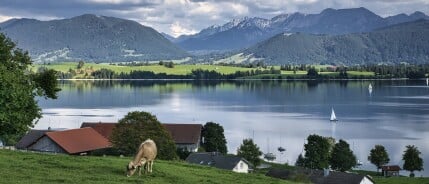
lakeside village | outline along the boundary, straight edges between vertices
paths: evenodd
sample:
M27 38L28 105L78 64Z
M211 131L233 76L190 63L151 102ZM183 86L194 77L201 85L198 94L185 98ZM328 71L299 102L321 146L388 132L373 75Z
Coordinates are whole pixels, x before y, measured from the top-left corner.
M304 146L305 154L298 157L295 163L295 167L288 166L282 167L270 167L281 164L273 162L277 157L272 153L263 154L252 139L244 139L237 151L237 155L227 154L226 140L223 127L216 123L208 122L204 125L200 124L161 124L154 115L144 112L131 112L118 122L83 122L80 128L74 129L53 129L39 130L33 129L29 131L13 146L1 146L0 148L13 150L60 154L102 156L133 156L141 142L149 138L155 141L159 150L157 159L166 160L181 159L188 163L213 167L240 173L248 173L265 171L266 176L283 179L290 180L299 176L304 177L312 183L331 183L368 184L375 183L371 176L353 172L352 169L362 164L356 158L346 141L342 140L338 141L331 137L324 137L317 135L309 135ZM411 172L410 176L414 177L413 171L423 171L423 160L419 157L420 153L416 146L407 146L403 156L404 163L403 167L396 165L386 165L390 160L387 152L382 145L376 145L369 153L368 160L377 167L377 172L381 169L380 176L389 177L399 177L399 171L403 169ZM337 123L334 112L332 112L331 123ZM287 150L279 146L278 151L282 153Z

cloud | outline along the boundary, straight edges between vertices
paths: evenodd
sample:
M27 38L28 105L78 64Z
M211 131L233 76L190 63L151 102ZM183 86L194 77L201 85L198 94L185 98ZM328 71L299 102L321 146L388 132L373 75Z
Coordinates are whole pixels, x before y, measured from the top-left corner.
M212 25L221 25L235 18L241 18L245 16L252 17L257 17L270 18L281 13L292 13L296 12L309 13L318 13L327 8L333 8L337 9L348 8L365 7L379 15L386 16L402 13L412 13L415 11L421 11L429 15L429 0L60 0L0 0L0 21L16 17L25 17L46 20L62 18L67 18L87 13L125 18L136 21L146 26L150 26L161 32L177 36L179 34L189 34Z
M170 34L175 37L177 37L181 35L188 35L197 33L197 30L191 30L186 28L179 24L181 23L177 22L173 22L175 23L171 24L170 29Z

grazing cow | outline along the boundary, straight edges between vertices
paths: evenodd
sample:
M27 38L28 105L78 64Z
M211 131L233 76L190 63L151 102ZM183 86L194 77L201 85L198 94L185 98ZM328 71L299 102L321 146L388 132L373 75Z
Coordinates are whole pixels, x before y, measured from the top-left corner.
M154 141L150 139L148 139L142 143L139 148L137 153L134 158L126 167L127 171L127 175L128 177L133 175L138 168L139 172L139 175L141 175L141 170L142 166L145 171L145 173L152 173L153 162L157 155L157 149L156 145Z

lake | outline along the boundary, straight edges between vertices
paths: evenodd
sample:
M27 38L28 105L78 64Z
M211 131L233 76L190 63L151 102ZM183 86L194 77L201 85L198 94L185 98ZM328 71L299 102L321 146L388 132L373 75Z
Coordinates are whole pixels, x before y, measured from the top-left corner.
M416 173L416 176L429 176L429 90L424 81L389 80L389 81L237 81L230 82L224 81L61 81L61 91L57 100L46 100L40 97L39 102L44 114L35 127L36 129L57 128L79 128L83 121L94 121L115 122L131 111L147 111L155 115L163 123L203 123L211 121L221 124L224 128L229 153L235 153L244 138L253 138L263 152L272 152L277 155L277 162L293 164L298 156L302 152L306 137L312 133L346 140L358 158L364 164L359 168L376 170L367 160L368 152L377 144L384 145L388 151L391 163L403 166L402 155L406 145L416 145L422 153L425 171ZM339 121L335 124L329 121L332 107ZM276 150L280 146L287 149L282 155ZM373 87L371 94L368 89L369 84Z

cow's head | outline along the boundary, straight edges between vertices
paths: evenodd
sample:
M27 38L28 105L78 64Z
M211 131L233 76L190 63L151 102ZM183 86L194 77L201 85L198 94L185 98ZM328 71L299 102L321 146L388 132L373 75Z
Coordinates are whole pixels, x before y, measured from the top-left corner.
M131 160L130 162L126 167L126 173L127 177L129 177L133 175L137 169L137 166L135 165L134 164Z

